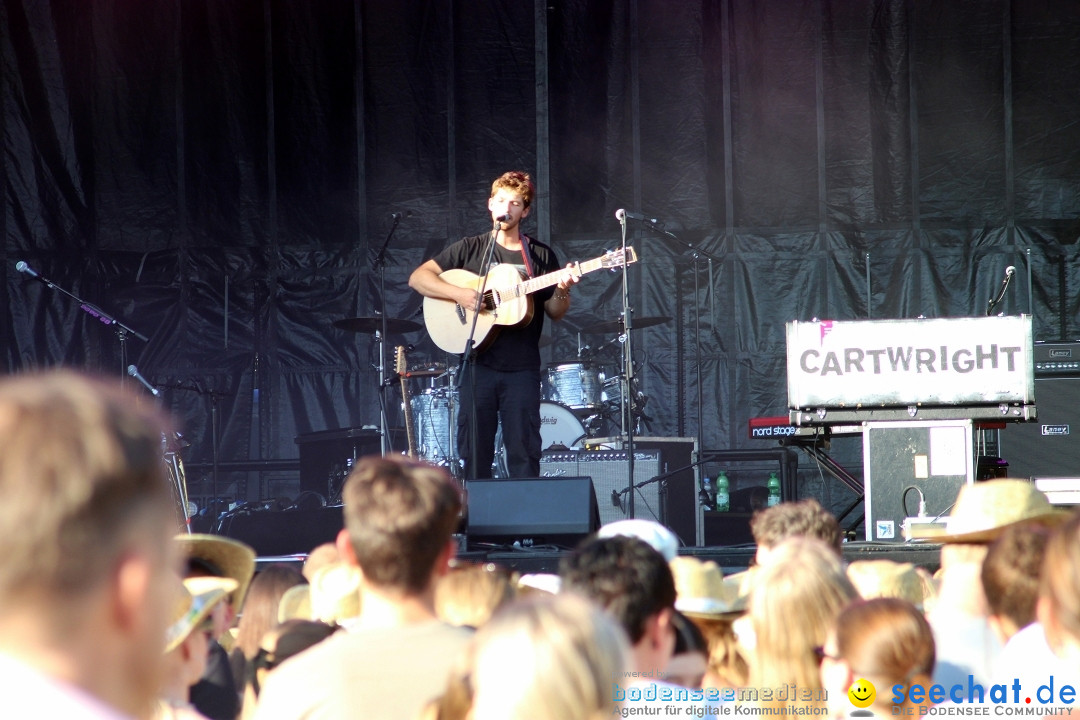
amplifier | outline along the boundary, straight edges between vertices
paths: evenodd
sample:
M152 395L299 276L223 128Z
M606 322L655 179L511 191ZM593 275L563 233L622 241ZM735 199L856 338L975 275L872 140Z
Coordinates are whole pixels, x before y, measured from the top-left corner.
M541 477L569 477L584 476L591 477L595 491L601 524L605 525L629 517L629 471L628 453L620 450L606 450L592 451L569 450L544 452L541 458ZM663 523L659 497L659 483L643 484L660 474L660 450L636 450L634 455L635 517Z
M1033 349L1034 373L1036 377L1044 377L1068 375L1080 376L1080 342L1038 342L1034 344ZM1039 400L1038 388L1036 388L1036 400Z

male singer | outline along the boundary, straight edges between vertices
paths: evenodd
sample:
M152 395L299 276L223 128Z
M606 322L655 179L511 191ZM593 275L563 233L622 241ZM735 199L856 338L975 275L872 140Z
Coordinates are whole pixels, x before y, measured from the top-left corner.
M466 478L490 478L498 424L500 420L510 477L538 477L541 452L540 417L541 388L539 343L545 315L559 321L570 308L570 286L578 281L568 272L553 289L549 287L530 296L545 312L534 312L530 322L516 327L496 326L494 341L467 363L459 405L457 445ZM488 246L495 236L492 264L513 264L525 279L557 271L560 265L553 249L526 236L520 229L520 222L529 215L535 188L529 174L510 170L494 181L488 203L494 230L457 241L415 269L408 284L424 296L445 299L470 308L479 306L478 291L453 285L440 278L440 274L449 269L463 269L481 276ZM471 435L474 407L476 438L473 458Z

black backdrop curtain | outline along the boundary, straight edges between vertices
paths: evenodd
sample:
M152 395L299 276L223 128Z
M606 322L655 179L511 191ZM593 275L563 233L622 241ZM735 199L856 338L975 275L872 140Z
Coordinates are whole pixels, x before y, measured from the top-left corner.
M748 447L747 418L785 413L784 323L793 319L948 317L981 314L1008 264L1019 269L1002 311L1033 314L1036 340L1076 337L1080 200L1080 96L1080 12L1066 4L1025 0L537 0L533 3L437 0L95 0L87 2L5 0L0 11L3 157L0 175L3 364L7 373L62 364L118 374L131 361L156 382L186 386L164 397L191 442L188 462L209 462L212 409L218 411L222 461L295 459L297 433L379 423L374 338L332 329L333 320L377 313L416 320L421 301L406 286L408 272L450 240L485 229L489 182L505 169L526 168L538 179L539 195L527 229L568 259L587 259L619 243L615 209L639 210L717 260L707 260L634 222L629 237L642 259L629 273L636 316L672 319L634 334L653 435L698 436L707 448ZM618 316L619 277L602 273L585 279L545 353L552 362L576 357L579 330ZM20 260L149 337L125 341L63 296L14 270ZM372 262L391 227L390 212L406 212L387 249L384 297ZM414 357L445 360L419 333ZM259 487L229 486L246 498L276 492L265 480ZM609 343L611 335L585 335L589 344ZM389 391L391 422L400 420Z

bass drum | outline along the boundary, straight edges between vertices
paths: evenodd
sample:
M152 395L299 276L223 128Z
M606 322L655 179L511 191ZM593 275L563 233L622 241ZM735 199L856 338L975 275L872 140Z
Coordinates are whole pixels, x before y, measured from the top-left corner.
M436 390L428 390L411 398L411 404L417 453L422 458L433 464L443 466L453 466L456 455L454 436L456 432L458 408L456 393L449 387Z
M576 449L581 448L587 434L583 425L572 410L558 403L541 402L540 407L541 430L541 450L571 448ZM494 477L509 478L502 427L500 422L497 432L495 461L492 468Z

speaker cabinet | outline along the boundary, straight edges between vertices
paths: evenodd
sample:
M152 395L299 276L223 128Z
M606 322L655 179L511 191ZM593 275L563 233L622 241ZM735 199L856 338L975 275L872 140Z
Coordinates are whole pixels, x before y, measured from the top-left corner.
M945 516L950 512L962 487L974 481L973 430L972 420L940 420L942 421L872 422L865 423L863 436L866 540L878 542L903 542L902 527L905 518L917 516L920 493L925 500L926 512L929 517Z
M1032 478L1080 478L1080 438L1074 439L1070 433L1074 424L1080 434L1080 377L1045 377L1035 376L1035 395L1038 418L1036 423L1016 423L1008 425L1000 434L1000 456L1009 463L1008 471L1009 477Z
M516 541L534 545L551 544L571 547L599 527L596 499L591 480L587 477L540 477L542 478L476 480L468 482L468 542L487 542L504 543Z

